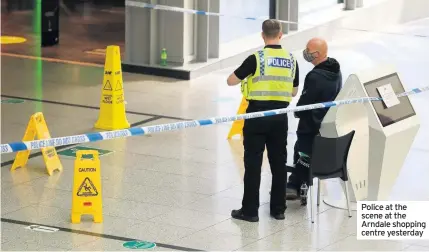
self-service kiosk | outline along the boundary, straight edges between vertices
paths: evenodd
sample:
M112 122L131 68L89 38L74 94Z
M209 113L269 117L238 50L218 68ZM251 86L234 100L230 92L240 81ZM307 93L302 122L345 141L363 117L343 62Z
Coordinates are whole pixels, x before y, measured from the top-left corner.
M419 129L419 121L415 111L407 95L399 98L395 95L406 91L398 74L392 66L381 66L350 75L346 81L336 100L340 100L364 97L372 97L383 98L383 100L356 104L352 104L335 107L331 107L325 117L320 130L321 135L325 137L337 137L348 133L352 130L356 131L348 156L349 188L349 196L352 203L361 200L381 201L388 200L391 190L402 167L416 135ZM326 183L324 187L330 189L325 192L324 202L329 205L340 208L346 208L345 191L340 189L341 183ZM352 204L352 208L356 210L356 204Z

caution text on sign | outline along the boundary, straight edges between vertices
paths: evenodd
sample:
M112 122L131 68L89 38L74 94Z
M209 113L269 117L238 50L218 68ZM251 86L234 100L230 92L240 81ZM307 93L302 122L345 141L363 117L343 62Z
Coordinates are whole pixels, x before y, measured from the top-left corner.
M102 204L101 183L100 164L99 155L97 150L78 150L76 153L73 187L71 219L72 223L80 223L82 215L92 215L95 222L99 223L103 221L102 214Z
M429 239L429 231L427 226L429 223L429 202L421 201L359 201L357 208L357 239L364 240L404 240Z

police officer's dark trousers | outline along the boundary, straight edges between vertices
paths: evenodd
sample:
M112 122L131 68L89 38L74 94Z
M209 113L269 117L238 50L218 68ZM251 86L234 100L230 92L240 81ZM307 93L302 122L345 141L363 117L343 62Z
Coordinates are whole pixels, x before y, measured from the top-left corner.
M294 160L295 168L290 176L287 184L287 188L299 190L303 182L308 180L308 168L302 166L296 165L298 161L299 157L299 152L302 152L311 157L313 144L316 134L297 134L297 140L295 144L294 151Z
M263 154L266 146L270 166L272 175L272 181L270 207L271 214L280 214L285 212L286 208L286 202L285 198L286 188L286 179L287 175L285 165L287 156L286 147L287 143L288 121L287 114L245 120L243 131L244 157L245 172L244 179L244 194L242 204L243 214L247 216L258 216L259 200L259 193L261 177L261 169L263 158ZM265 110L265 109L252 107L249 103L248 113Z

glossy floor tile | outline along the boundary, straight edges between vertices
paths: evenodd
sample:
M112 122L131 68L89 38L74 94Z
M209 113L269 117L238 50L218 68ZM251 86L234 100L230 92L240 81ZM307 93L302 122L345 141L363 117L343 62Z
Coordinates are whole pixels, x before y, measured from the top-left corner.
M240 139L226 140L231 124L227 123L191 129L83 144L82 146L112 151L100 157L104 223L93 223L91 217L83 217L81 224L70 224L74 161L72 157L60 156L64 169L48 177L40 152L34 151L26 167L10 172L15 154L2 155L1 186L2 250L70 251L125 250L123 243L132 239L158 243L154 250L181 251L199 250L296 251L360 251L397 250L416 251L429 251L428 241L357 241L356 236L356 211L350 219L344 210L333 208L323 203L316 209L315 224L310 222L310 206L301 206L299 202L288 202L285 221L276 221L269 216L271 172L265 155L261 177L259 223L249 223L229 218L231 210L240 208L243 191L243 147ZM103 69L17 58L3 55L1 73L2 99L19 98L25 102L15 104L1 103L1 143L21 140L30 116L37 111L43 112L52 136L64 136L98 131L93 126L97 119ZM191 81L184 81L123 73L127 115L132 126L144 126L235 114L241 99L239 87L229 88L224 81L233 69L226 69ZM396 65L407 89L429 85L427 78L429 51L426 38L350 32L353 36L336 38L330 44L330 55L340 61L344 76L364 68L387 62ZM390 200L429 200L429 146L429 120L426 116L429 103L428 94L424 93L410 97L421 120L421 128L390 195ZM429 18L390 28L396 32L429 34ZM288 161L292 161L293 145L296 139L297 120L289 114ZM338 193L334 186L337 181L327 181L322 184L322 197ZM302 59L301 52L295 52L300 64L302 85L306 74L312 67ZM54 227L59 231L50 233L27 229L31 224Z

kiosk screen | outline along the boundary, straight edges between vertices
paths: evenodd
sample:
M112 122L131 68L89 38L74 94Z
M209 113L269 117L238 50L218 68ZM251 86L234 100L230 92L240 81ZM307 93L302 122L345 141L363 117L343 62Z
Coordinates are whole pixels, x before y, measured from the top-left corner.
M405 97L398 98L400 103L391 107L387 108L383 101L373 101L372 104L381 123L383 127L385 127L398 122L405 119L416 115L412 105L408 97L404 96ZM397 94L401 93L405 91L400 80L398 75L396 73L394 74L388 75L378 79L365 83L364 82L364 86L369 97L377 97L382 98L377 88L389 84L392 86L394 92Z

